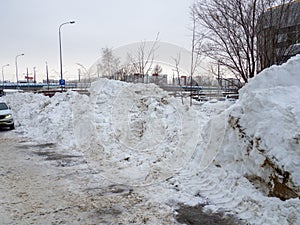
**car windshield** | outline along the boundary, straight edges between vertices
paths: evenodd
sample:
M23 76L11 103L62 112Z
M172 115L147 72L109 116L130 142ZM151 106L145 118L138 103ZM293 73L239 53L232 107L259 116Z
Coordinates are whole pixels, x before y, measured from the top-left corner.
M8 108L7 104L5 103L1 103L0 101L0 110L7 110Z

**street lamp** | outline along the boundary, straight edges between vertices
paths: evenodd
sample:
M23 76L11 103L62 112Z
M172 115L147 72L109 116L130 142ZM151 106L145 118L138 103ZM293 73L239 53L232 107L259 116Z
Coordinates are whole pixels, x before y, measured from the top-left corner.
M17 55L15 58L16 74L16 78L17 86L18 88L18 71L17 58L20 56L24 56L24 53Z
M64 25L69 24L73 24L76 22L74 21L70 21L68 22L62 23L59 27L59 43L60 59L60 74L61 76L60 81L61 89L63 90L64 81L63 78L62 59L62 54L61 39L61 27Z
M2 80L3 84L2 82L3 86L3 91L4 89L4 75L3 68L9 66L9 64L5 64L7 65L3 65L2 68Z

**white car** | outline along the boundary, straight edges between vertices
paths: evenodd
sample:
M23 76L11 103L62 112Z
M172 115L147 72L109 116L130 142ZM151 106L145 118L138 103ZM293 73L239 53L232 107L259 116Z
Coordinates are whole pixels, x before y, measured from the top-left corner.
M8 105L4 102L0 102L0 127L9 127L10 129L14 129L14 121L12 111Z

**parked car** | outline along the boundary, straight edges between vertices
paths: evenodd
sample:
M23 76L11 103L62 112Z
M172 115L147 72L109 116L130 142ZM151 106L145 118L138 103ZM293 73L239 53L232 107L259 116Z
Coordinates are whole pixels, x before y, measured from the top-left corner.
M0 102L0 127L7 127L11 129L14 129L14 122L12 110L10 108L5 102Z

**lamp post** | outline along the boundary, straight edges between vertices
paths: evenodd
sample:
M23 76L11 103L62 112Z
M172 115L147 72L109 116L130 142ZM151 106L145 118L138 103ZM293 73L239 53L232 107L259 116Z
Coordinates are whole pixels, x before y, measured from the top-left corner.
M74 21L70 21L68 22L62 23L59 27L59 45L60 61L60 76L61 74L60 81L61 89L63 90L64 81L63 78L62 59L62 54L61 39L61 27L64 25L69 24L73 24L76 22Z
M9 64L5 64L7 65L3 65L2 68L2 82L3 88L2 88L4 91L4 75L3 68L9 66Z
M16 75L17 89L19 87L18 84L18 69L17 58L20 56L24 56L24 53L17 55L15 58L16 74Z

